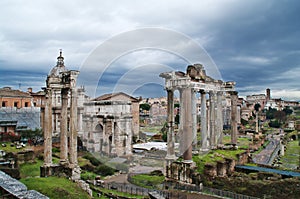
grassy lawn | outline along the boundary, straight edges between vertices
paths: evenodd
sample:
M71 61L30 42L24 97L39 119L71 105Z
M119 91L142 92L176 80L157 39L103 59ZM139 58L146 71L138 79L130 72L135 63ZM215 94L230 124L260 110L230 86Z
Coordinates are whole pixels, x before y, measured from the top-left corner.
M162 125L160 126L152 126L140 127L141 131L146 132L160 133L161 130L163 126Z
M292 141L287 144L287 149L284 156L281 158L282 166L283 168L290 169L295 169L298 165L299 167L300 161L300 146L298 144L298 140L294 141Z
M132 177L132 183L138 186L144 187L147 188L153 188L161 184L162 184L165 179L165 177L164 176L160 176L144 174L139 174Z
M252 143L251 139L243 137L244 138L238 138L237 143L238 147L241 148L246 149L248 148L250 143ZM223 138L223 144L230 144L231 142L231 136L229 135L225 135Z
M198 168L197 170L199 173L203 173L204 169L204 166L206 163L215 164L218 162L216 161L222 161L226 159L224 158L231 158L237 160L237 154L239 154L245 152L245 150L244 150L238 149L240 150L212 150L208 153L204 155L194 156L193 155L193 160L196 164Z
M32 147L30 146L23 147L19 149L16 148L16 146L10 146L11 142L1 142L0 146L0 150L2 150L6 152L7 153L11 152L14 153L20 152L23 151L30 149L32 149ZM6 144L5 148L4 146L3 148L2 144Z
M53 177L42 178L38 178L34 177L35 178L29 178L21 179L20 181L25 184L28 188L29 190L32 189L37 191L47 196L52 199L65 199L74 198L83 199L87 199L91 198L89 195L80 188L79 188L77 184L65 178Z

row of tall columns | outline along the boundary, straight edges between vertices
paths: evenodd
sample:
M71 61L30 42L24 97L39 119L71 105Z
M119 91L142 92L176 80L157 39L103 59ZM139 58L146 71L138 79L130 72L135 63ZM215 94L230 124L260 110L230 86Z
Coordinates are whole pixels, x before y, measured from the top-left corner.
M69 163L72 165L77 165L78 161L77 160L77 133L78 135L77 126L77 101L76 90L74 87L71 91L70 115L70 145L69 152L70 158L68 161L68 95L69 89L62 89L61 92L62 96L62 100L60 124L60 163L65 164ZM44 116L44 166L48 166L52 165L52 133L53 129L52 124L52 88L46 90L46 102Z
M222 143L223 133L222 101L223 91L209 91L209 108L207 108L206 92L200 89L201 99L201 151L206 151L217 146L217 145ZM192 162L192 148L197 142L197 111L195 91L191 88L180 88L180 123L179 127L180 145L180 154L183 154L183 158L184 162ZM175 139L174 132L174 94L173 90L167 90L168 98L168 146L166 159L174 159L175 155L174 146ZM231 119L232 128L231 141L234 146L237 142L237 91L231 91Z

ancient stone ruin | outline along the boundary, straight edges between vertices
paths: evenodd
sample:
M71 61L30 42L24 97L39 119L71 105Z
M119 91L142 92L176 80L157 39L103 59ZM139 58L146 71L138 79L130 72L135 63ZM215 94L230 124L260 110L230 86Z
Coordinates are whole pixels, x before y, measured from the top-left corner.
M192 152L194 147L197 142L197 126L196 93L200 93L201 99L201 143L200 152L207 151L212 148L216 148L218 144L221 144L223 127L222 114L222 98L225 92L229 93L231 96L231 120L232 127L231 142L234 147L237 143L237 92L234 90L235 82L224 82L221 80L216 80L206 75L204 68L201 64L194 64L187 67L186 73L173 71L161 73L160 76L165 79L165 88L167 92L168 108L168 116L167 120L168 124L168 137L166 161L166 177L182 181L187 182L192 182L191 176L186 174L191 173L186 170L187 167L189 169L194 166L192 159ZM174 145L175 141L174 126L174 93L177 89L180 94L180 120L179 131L180 153L183 158L179 169L178 162L173 167L172 164L177 158L175 155ZM208 94L208 104L206 98ZM176 176L180 176L179 180ZM176 166L176 169L171 169Z
M67 70L64 65L64 59L61 51L57 60L57 64L51 71L47 78L45 91L46 95L46 102L44 112L43 126L44 134L44 163L41 167L41 176L44 177L55 175L65 175L75 180L80 179L80 167L78 166L77 157L77 105L76 82L79 71L73 70ZM53 164L52 159L52 145L53 125L52 112L54 111L52 106L57 97L60 97L61 104L60 115L60 163L57 165ZM69 112L70 118L68 122L68 103L70 104ZM57 96L53 94L60 93L61 95ZM69 148L68 145L68 136L69 138Z

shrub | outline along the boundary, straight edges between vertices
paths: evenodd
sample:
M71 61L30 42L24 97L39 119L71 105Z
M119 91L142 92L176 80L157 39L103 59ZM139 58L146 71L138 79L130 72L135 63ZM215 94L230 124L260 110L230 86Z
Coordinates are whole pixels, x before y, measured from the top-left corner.
M104 165L101 165L97 166L95 170L97 174L104 176L113 175L115 171L114 169L108 166Z
M101 163L99 160L90 154L87 154L83 156L83 158L88 159L91 163L91 164L95 166L99 166Z

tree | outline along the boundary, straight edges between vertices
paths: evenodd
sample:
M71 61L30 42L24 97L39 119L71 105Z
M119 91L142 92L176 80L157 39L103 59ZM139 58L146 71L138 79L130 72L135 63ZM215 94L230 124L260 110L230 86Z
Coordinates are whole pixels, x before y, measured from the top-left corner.
M283 109L283 113L284 111L286 115L291 115L293 112L292 108L291 110L289 106L287 106Z
M140 104L140 109L144 110L149 111L151 107L149 104L145 103L144 104Z
M274 114L274 118L278 120L280 122L281 122L285 121L286 117L286 113L283 111L276 111Z
M266 112L266 119L270 119L268 120L273 119L274 119L274 115L276 111L277 113L277 110L273 108L269 107L269 108Z
M260 109L261 107L261 106L258 102L257 104L254 105L254 108L257 113Z

